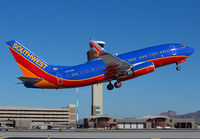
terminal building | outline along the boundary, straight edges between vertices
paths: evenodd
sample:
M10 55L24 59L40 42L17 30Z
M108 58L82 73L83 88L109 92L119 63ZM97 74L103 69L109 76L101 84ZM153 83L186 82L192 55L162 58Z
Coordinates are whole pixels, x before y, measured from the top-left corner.
M105 116L98 115L94 116L91 116L87 118L84 119L84 127L87 128L105 128L105 127L113 129L167 129L186 128L193 128L195 127L195 123L193 119L172 119L168 117L159 115L157 116L149 116L137 119L135 118L116 119L112 117L108 116Z
M0 127L7 127L19 129L41 129L43 128L48 129L57 128L61 129L65 129L73 127L76 127L75 112L75 105L70 105L66 108L33 108L13 107L0 107Z

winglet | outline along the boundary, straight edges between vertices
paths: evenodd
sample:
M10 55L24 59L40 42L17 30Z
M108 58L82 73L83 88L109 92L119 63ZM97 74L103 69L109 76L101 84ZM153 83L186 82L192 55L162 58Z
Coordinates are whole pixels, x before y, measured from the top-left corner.
M108 52L107 52L93 40L89 40L91 44L95 50L98 54L100 56L108 54Z

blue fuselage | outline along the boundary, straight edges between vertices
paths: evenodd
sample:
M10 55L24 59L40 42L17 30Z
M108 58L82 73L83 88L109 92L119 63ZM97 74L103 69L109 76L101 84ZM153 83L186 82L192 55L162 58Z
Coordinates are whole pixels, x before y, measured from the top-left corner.
M169 64L176 63L182 59L184 59L191 55L193 53L194 49L190 47L184 47L183 45L175 43L170 43L172 44L167 44L155 46L138 50L137 51L133 51L126 53L118 55L117 57L127 62L132 65L137 63L149 61L153 61L156 67L165 66L163 65ZM63 66L57 66L55 67L59 70L53 71L52 70L52 74L57 75L59 71L60 77L61 75L63 79L72 80L82 80L95 77L100 75L105 74L106 71L104 71L106 67L103 61L101 59L99 60L92 60L87 62L87 63L74 66L67 67ZM168 59L171 58L170 60Z

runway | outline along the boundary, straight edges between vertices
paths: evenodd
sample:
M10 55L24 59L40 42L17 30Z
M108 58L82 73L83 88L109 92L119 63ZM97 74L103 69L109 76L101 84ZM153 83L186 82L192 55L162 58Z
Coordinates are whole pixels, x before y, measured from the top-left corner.
M130 130L126 131L122 130L109 131L103 130L99 131L97 130L93 131L83 130L85 131L75 130L73 131L25 131L1 131L0 134L0 139L4 139L1 137L6 137L10 139L28 138L35 139L47 139L49 136L49 139L57 139L61 138L74 139L78 138L85 139L91 138L94 139L99 139L103 138L112 139L122 139L126 138L133 139L200 139L200 130Z
M64 139L62 138L25 138L17 137L19 138L15 137L17 138L11 137L12 138L6 137L1 138L0 136L0 139ZM136 138L139 139L170 139L168 138ZM78 138L66 138L69 139L80 139ZM91 138L94 139L102 139L100 138ZM183 138L186 139L194 139L192 138ZM172 139L179 139L177 138L169 138ZM122 139L126 139L124 138L119 138ZM111 139L116 139L114 138L113 138ZM110 138L109 137L109 139L110 139Z

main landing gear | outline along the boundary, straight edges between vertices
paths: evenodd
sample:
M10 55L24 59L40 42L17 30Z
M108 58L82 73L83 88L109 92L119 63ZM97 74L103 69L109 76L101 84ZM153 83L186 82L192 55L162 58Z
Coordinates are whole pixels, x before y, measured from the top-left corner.
M107 84L107 89L110 90L111 90L115 87L116 88L120 88L121 86L121 82L120 81L116 81L114 84L114 86L110 81L108 85Z
M115 88L120 88L121 86L121 82L117 81L114 83Z
M114 87L114 85L110 82L107 86L107 88L108 90L112 90Z

